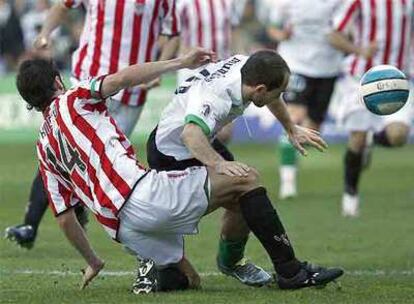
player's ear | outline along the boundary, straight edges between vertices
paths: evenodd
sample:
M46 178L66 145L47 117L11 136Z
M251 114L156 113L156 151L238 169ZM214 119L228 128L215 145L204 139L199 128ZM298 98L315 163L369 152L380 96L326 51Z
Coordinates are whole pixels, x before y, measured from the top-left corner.
M255 90L256 93L263 94L267 92L267 88L266 85L262 84L258 84L260 85L256 85Z
M55 89L58 90L65 90L65 87L63 82L60 76L61 75L57 75L55 78Z

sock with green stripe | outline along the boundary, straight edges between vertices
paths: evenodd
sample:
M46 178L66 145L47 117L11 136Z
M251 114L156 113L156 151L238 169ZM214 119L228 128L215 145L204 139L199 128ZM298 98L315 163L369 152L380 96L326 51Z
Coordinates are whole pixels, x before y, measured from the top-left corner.
M283 166L296 166L297 162L297 152L296 150L289 141L286 135L281 136L281 137L279 141L279 145L278 145L280 152L280 165Z
M244 257L245 247L248 239L247 237L241 240L225 240L220 236L219 244L218 255L217 259L219 264L223 266L228 268L232 268Z

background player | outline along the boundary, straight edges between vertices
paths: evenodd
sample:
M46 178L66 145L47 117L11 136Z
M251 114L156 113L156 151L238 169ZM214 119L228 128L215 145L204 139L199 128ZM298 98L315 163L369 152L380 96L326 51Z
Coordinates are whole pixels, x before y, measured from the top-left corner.
M183 54L189 49L193 47L201 47L212 50L216 53L219 60L227 58L232 54L232 46L237 45L233 40L233 31L236 31L240 24L244 10L246 0L239 1L233 0L212 0L208 1L198 0L178 0L177 3L181 22L180 43L179 54ZM178 75L177 84L179 85L192 75L192 70L181 69L177 74Z
M116 72L120 69L133 64L147 62L155 60L160 52L159 58L163 60L172 58L178 47L179 22L177 13L175 0L122 1L118 0L111 1L89 0L59 0L51 9L42 28L40 33L35 42L35 46L40 49L49 47L52 32L60 26L71 9L83 6L86 10L85 22L78 49L72 55L72 81L75 85L78 81L104 74ZM23 224L6 228L6 236L21 245L31 248L35 240L41 219L47 208L47 201L39 174L37 174L33 182ZM110 105L110 112L120 128L127 136L131 134L141 113L145 102L148 89L158 82L154 81L149 84L125 89L112 96L113 101ZM80 208L80 217L86 222L85 216Z
M331 43L340 50L349 54L346 67L347 78L342 83L344 93L341 117L345 127L350 133L348 141L348 146L345 156L345 172L344 176L345 188L342 200L342 212L344 216L357 216L359 212L359 195L358 186L361 173L367 163L372 137L375 144L386 147L398 147L406 144L412 119L412 100L402 110L385 118L372 114L359 102L358 91L360 77L369 69L375 65L388 64L398 67L408 75L409 69L409 51L412 32L413 0L347 0L342 3L334 22L335 31L330 36ZM350 33L354 40L348 39Z
M293 120L297 123L313 129L318 130L324 120L334 88L336 79L340 72L343 54L331 46L328 39L328 35L332 30L331 18L340 0L316 1L300 0L296 1L282 0L272 1L268 32L270 37L279 42L278 51L287 62L292 72L291 77L287 91L283 96L288 105L289 112ZM284 199L297 195L297 153L295 149L289 142L286 137L282 136L279 142L280 155L280 166L279 171L280 181L279 198Z
M190 286L188 279L177 265L183 257L183 247L182 234L194 233L200 218L220 207L240 209L248 225L266 250L278 275L277 281L280 288L291 289L314 286L323 286L341 276L344 272L338 268L326 269L298 261L278 215L273 208L264 188L258 185L258 173L252 168L234 162L233 167L243 168L238 177L230 177L225 175L229 165L214 168L194 167L172 173L148 171L141 167L136 160L134 149L108 113L104 98L115 94L118 90L151 80L165 72L185 67L196 67L210 59L213 53L198 49L179 59L128 67L115 74L95 78L65 92L59 73L49 62L42 60L29 60L22 64L17 77L17 87L28 106L42 112L45 118L41 127L37 147L41 173L51 204L60 225L67 237L87 262L82 287L86 286L103 268L104 263L92 249L86 236L75 217L72 207L82 201L94 214L111 237L117 239L141 257L152 258L165 274L166 281L174 284L174 289L184 289ZM249 77L249 73L258 74L256 57L252 56L246 63L243 74L245 97L262 106L280 94L280 87L271 90ZM324 142L316 133L295 126L289 118L283 103L279 102L277 109L281 112L279 116L296 146L303 152L302 144L307 143L318 146ZM147 292L156 288L156 282L147 277ZM281 75L273 69L273 76L279 80ZM148 271L141 270L140 275L144 276ZM168 285L163 290L169 290Z

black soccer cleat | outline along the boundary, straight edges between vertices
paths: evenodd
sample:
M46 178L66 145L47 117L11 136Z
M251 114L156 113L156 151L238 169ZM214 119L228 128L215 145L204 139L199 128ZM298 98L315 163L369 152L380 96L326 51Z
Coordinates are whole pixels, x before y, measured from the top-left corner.
M142 260L138 260L138 264L137 275L135 281L132 286L132 292L135 294L148 294L157 291L157 271L155 265L153 261L149 259Z
M280 276L277 277L277 282L280 289L298 289L308 287L325 287L328 283L333 282L344 274L343 270L339 268L326 268L319 266L313 265L307 262L303 262L300 270L294 277L286 279Z
M5 238L9 240L14 242L21 247L28 249L31 249L34 245L35 240L36 238L36 234L32 226L31 225L27 225L21 224L22 225L11 226L5 229Z

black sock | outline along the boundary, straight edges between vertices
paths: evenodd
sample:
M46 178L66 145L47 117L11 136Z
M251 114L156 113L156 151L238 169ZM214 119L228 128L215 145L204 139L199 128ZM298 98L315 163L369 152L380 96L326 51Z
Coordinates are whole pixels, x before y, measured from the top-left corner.
M387 134L385 130L382 130L382 131L375 133L373 138L376 145L379 145L385 147L392 147L392 146L388 138Z
M276 272L283 277L287 278L292 277L298 273L300 269L300 263L295 257L294 252L284 228L276 211L273 207L266 193L265 188L261 187L244 194L239 200L241 211L248 226L264 247L272 261Z
M36 233L39 225L48 205L47 197L44 189L43 182L40 175L40 172L38 171L36 176L33 181L29 198L29 201L27 206L25 215L24 220L24 225L31 225Z
M356 195L358 192L358 187L359 179L362 171L362 167L363 153L355 153L348 149L346 152L344 160L345 166L345 177L344 175L345 183L345 192L351 195Z

